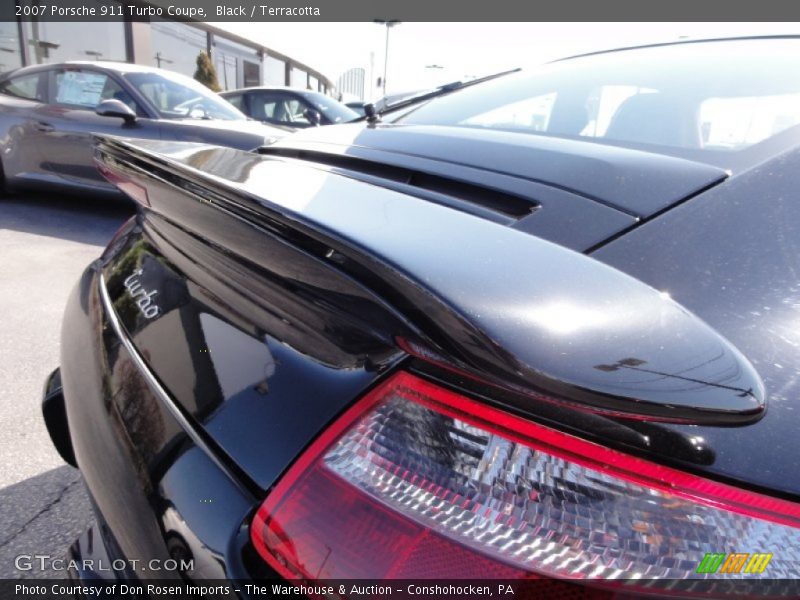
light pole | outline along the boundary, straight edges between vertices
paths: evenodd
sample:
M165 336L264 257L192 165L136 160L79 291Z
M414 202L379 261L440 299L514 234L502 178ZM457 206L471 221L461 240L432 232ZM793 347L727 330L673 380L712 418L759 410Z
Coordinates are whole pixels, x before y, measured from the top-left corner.
M157 68L161 68L162 63L167 64L171 64L175 61L168 59L161 56L161 51L157 52L155 56L155 60L157 61Z
M400 20L386 20L374 19L375 24L385 25L386 29L385 44L385 56L383 77L382 84L382 88L383 96L386 97L386 84L388 65L389 41L389 30L394 26L400 24Z

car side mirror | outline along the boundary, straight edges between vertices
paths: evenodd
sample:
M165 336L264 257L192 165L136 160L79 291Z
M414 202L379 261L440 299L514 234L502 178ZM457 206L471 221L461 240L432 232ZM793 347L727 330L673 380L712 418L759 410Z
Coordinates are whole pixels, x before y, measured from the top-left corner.
M320 126L321 122L321 115L318 111L308 108L303 111L303 116L314 126Z
M95 113L100 116L122 118L127 125L133 124L136 121L137 117L136 113L127 105L119 100L113 99L109 99L101 102L95 107Z

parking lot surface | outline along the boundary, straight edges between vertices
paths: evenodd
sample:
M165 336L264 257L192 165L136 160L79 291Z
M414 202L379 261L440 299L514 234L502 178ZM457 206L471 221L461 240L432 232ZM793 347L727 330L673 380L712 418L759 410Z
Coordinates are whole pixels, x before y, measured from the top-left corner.
M0 577L52 577L58 574L37 569L23 572L15 569L15 557L22 555L47 555L62 557L71 543L92 521L91 509L78 471L65 464L52 446L41 415L40 405L43 380L59 363L61 321L66 300L84 268L97 257L118 227L133 211L133 207L124 203L50 194L46 195L16 195L0 197L0 386Z

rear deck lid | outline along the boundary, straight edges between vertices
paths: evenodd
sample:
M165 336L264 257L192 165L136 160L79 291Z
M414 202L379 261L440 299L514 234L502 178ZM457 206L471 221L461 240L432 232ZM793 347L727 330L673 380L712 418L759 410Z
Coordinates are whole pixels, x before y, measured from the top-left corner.
M382 124L370 127L353 124L308 130L281 140L263 151L270 153L287 153L306 150L310 159L324 161L326 155L341 155L424 171L450 173L458 180L462 176L457 167L470 167L488 173L505 174L524 181L540 183L550 187L567 191L637 218L646 218L725 179L727 172L714 166L674 157L591 142L493 130L456 127ZM537 200L533 192L530 200Z

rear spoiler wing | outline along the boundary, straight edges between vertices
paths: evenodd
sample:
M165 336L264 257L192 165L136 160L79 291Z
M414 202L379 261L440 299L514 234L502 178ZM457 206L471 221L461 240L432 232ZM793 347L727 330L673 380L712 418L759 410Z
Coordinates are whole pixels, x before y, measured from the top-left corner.
M417 338L397 340L407 352L480 380L540 400L551 400L573 408L618 417L699 424L740 425L759 419L766 409L764 384L751 364L730 342L667 295L588 256L510 228L411 196L332 173L323 165L205 145L97 137L96 160L101 172L141 205L213 242L221 233L204 227L203 210L220 210L300 246L372 288L403 314L420 334ZM197 212L178 211L163 187L196 199Z

